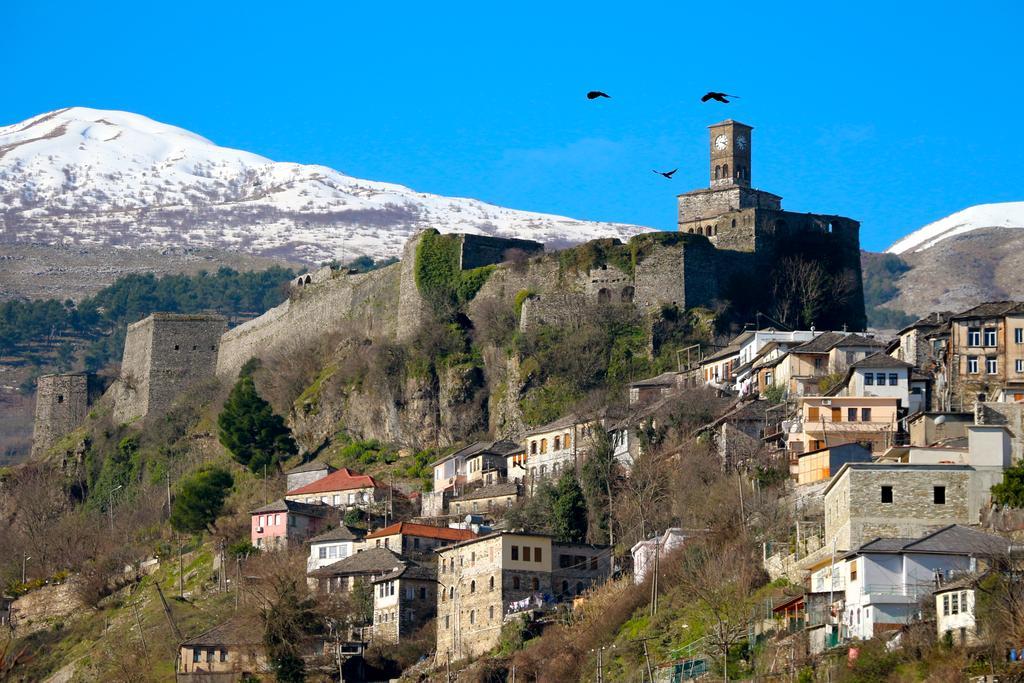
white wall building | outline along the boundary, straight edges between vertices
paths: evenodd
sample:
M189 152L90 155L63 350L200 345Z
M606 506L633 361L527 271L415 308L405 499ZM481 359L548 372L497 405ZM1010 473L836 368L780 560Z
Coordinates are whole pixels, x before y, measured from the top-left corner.
M347 527L341 526L337 528L329 530L314 537L309 540L310 553L307 559L307 573L338 561L350 556L356 552L356 547L361 539Z

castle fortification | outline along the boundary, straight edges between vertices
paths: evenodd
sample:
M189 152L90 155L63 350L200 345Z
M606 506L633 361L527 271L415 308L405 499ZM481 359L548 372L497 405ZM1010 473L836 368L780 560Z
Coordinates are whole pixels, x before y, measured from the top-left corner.
M175 399L195 383L214 377L221 338L226 328L226 319L219 315L155 313L128 326L120 376L111 389L114 397L114 418L123 423L150 415L158 415L167 411Z
M37 380L36 403L33 434L32 452L33 458L49 450L59 438L75 429L86 418L89 402L89 379L86 373L70 373L41 375Z

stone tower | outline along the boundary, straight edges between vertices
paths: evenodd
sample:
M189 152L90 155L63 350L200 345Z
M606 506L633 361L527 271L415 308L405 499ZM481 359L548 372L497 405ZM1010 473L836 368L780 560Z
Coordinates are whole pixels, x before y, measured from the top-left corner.
M751 135L752 127L729 119L709 126L711 186L715 188L736 186L749 188L751 184Z
M37 456L45 452L55 444L61 437L75 429L85 418L88 412L89 386L88 375L84 373L71 373L69 374L49 374L40 376L37 381L36 403L33 436L32 455Z
M128 326L120 376L112 389L115 399L114 418L123 423L147 416L166 412L174 401L195 383L214 377L221 337L226 330L226 319L219 315L155 313Z

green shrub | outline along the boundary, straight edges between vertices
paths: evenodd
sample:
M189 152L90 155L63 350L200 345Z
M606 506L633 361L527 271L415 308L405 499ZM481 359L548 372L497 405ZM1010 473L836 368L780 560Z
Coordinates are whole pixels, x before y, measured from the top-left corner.
M1015 508L1024 508L1024 464L1019 464L1004 470L1003 481L991 487L992 499L994 503Z
M443 235L434 229L425 232L416 250L414 272L417 289L437 313L443 316L447 316L466 303L474 298L494 270L495 266L486 266L464 271L460 267L462 243L459 235Z

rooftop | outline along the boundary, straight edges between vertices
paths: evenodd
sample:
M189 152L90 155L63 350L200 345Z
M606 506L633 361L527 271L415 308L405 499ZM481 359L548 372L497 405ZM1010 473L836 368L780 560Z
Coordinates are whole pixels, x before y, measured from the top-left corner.
M346 526L343 525L336 528L331 529L309 539L309 544L334 541L351 541L358 540L362 535L358 533Z
M519 495L519 488L517 484L513 482L507 482L481 487L456 498L452 500L475 500L501 496Z
M336 562L310 572L310 576L323 577L353 575L372 575L390 572L404 564L398 555L387 548L374 547L356 553Z
M334 511L333 507L320 503L308 503L278 499L278 500L251 511L250 514L261 514L279 512L285 512L310 516L323 517Z
M922 554L940 554L953 555L988 556L1005 554L1009 549L1010 542L1002 537L982 532L962 525L951 524L916 539L898 538L877 538L864 544L848 555L869 553Z
M877 352L851 364L850 368L912 368L913 364L895 358L887 354L881 352Z
M436 466L454 458L466 458L475 456L483 453L487 454L491 454L503 457L523 450L523 446L516 442L508 440L497 440L493 441L477 441L447 455L440 458L432 463L431 466Z
M335 469L327 463L323 461L311 461L299 465L289 470L284 474L288 475L308 472L312 472L324 470L335 471Z
M983 303L952 316L950 320L961 320L977 318L983 318L1000 317L1013 314L1024 314L1024 302L1010 301L995 301Z
M373 579L373 583L392 580L401 578L417 580L437 581L437 575L436 568L427 567L419 564L410 562L410 563L403 565L391 572Z
M371 488L386 488L370 475L354 474L347 468L342 468L330 474L309 484L287 492L286 496L320 493L343 490Z
M835 348L858 346L882 349L886 346L883 342L854 333L828 331L823 333L811 340L793 348L793 353L827 353Z
M399 522L374 531L365 536L367 540L400 534L425 538L432 538L449 541L461 541L474 539L478 536L473 531L406 522Z
M184 641L181 645L189 647L199 646L208 647L215 646L262 645L262 638L263 628L255 618L243 616L235 616L205 632Z

